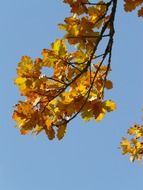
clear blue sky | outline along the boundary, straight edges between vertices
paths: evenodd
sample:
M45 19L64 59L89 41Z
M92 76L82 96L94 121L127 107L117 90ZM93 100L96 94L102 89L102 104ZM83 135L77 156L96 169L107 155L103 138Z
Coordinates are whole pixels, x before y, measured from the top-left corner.
M62 22L69 13L68 7L58 0L5 0L1 1L0 12L0 59L1 65L0 84L1 88L0 93L0 180L0 190L106 190L132 190L141 188L143 184L143 162L136 162L131 164L128 157L122 156L118 148L121 137L125 135L127 128L135 122L141 122L142 115L141 110L143 103L143 67L142 58L143 54L142 50L143 40L143 19L137 18L134 13L128 14L123 12L122 1L117 1L119 2L116 20L116 33L113 53L111 78L114 82L114 87L107 96L117 102L118 108L114 113L108 114L102 122L98 123L94 121L87 123L78 118L73 121L69 126L67 136L61 141L49 141L44 133L36 137L31 135L25 136L21 136L18 129L14 127L15 123L12 121L11 117L13 106L21 98L17 88L12 81L16 75L16 67L22 55L30 55L32 58L39 57L42 49L49 47L50 43L63 34L57 28L57 24Z

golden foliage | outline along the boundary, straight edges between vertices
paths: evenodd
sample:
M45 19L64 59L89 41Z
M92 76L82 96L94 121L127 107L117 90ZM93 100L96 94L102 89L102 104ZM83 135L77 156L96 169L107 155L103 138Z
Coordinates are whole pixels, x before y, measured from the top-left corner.
M138 16L141 17L139 16L143 17L143 0L123 0L125 1L124 6L125 11L130 12L134 10L138 7L140 6L140 9L138 11Z
M120 144L121 148L123 154L127 154L130 155L130 160L133 162L136 158L136 160L140 160L143 159L143 125L140 125L136 124L134 125L130 128L128 129L127 133L133 137L129 140L127 138L123 138Z
M13 117L22 134L26 134L32 131L33 133L38 134L44 130L50 140L54 139L55 135L59 140L63 138L66 132L67 124L79 114L86 121L93 119L99 121L103 119L107 112L115 111L116 105L112 100L104 100L104 93L105 89L112 89L113 85L111 81L107 79L108 74L111 70L111 54L113 42L114 28L114 18L116 5L115 1L107 3L103 1L95 4L91 4L86 0L65 0L63 1L71 6L71 15L65 19L63 24L59 24L59 28L65 31L65 36L61 39L56 39L51 45L51 49L43 49L42 53L42 58L37 58L34 62L29 56L23 56L17 68L17 77L14 82L18 87L21 95L26 97L25 101L19 101L14 110ZM97 48L104 37L106 38L106 42L104 46L102 54L98 54ZM49 68L53 70L52 76L47 74L43 75L43 68ZM69 46L74 45L74 51L69 51Z

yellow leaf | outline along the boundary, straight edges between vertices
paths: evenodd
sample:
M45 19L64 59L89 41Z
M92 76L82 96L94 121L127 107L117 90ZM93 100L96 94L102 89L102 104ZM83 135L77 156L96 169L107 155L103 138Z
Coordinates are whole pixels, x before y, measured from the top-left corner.
M20 63L18 64L17 73L19 76L26 76L33 68L33 63L31 58L27 56L23 56L21 59Z
M47 116L46 122L45 122L48 130L51 130L52 122L53 122L49 116Z
M103 102L103 108L108 112L112 111L116 109L116 105L115 102L114 102L111 100L107 100Z
M18 77L14 80L14 84L18 86L21 92L22 91L26 88L26 81L27 79L22 77Z
M104 118L105 114L105 112L102 112L100 113L99 114L96 118L95 117L96 121L100 121Z
M64 42L64 40L58 39L53 43L52 42L52 46L51 44L53 50L60 56L61 56L61 57L66 55L67 51L66 46Z
M131 145L128 139L127 138L123 138L120 144L122 151L123 154L127 154L131 152Z

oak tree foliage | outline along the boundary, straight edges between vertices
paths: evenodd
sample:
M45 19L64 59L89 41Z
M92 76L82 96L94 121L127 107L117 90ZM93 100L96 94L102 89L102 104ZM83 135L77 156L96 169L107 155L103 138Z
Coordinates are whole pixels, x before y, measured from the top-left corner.
M14 82L18 87L21 95L25 97L25 101L20 101L15 105L15 109L12 116L21 132L21 134L27 134L30 132L38 134L44 130L50 140L53 140L56 136L59 140L63 138L67 130L67 124L79 114L84 121L88 121L92 119L99 121L103 119L106 113L114 111L116 109L116 105L114 101L105 97L105 90L109 90L113 88L113 84L109 77L109 73L111 72L111 65L112 51L115 31L114 24L117 4L117 0L101 1L91 2L87 0L64 0L64 3L68 4L70 8L70 16L65 18L63 23L59 24L59 29L64 31L64 36L60 39L56 39L51 45L51 49L43 49L41 53L42 57L33 60L28 56L23 56L20 61L17 68L17 76ZM121 147L123 154L130 154L132 160L142 158L143 154L143 143L141 140L143 136L143 125L135 125L128 130L128 134L134 136L130 141L124 137L121 143ZM141 7L143 0L124 0L124 7L125 11L132 11L137 8L138 10L138 16L143 16L143 7ZM52 75L43 75L43 68L52 69Z

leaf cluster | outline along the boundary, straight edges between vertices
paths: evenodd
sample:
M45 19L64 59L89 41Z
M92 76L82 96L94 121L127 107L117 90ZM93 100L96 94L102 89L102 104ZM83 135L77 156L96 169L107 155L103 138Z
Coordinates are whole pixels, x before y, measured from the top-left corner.
M85 122L94 119L97 121L101 121L107 113L115 110L116 106L114 101L105 99L105 89L109 90L113 88L112 81L107 78L111 70L111 64L112 50L114 39L114 32L115 34L114 24L117 2L117 0L101 1L93 3L87 0L64 0L64 2L70 6L70 16L65 18L64 23L58 24L59 28L65 32L64 36L60 39L56 39L51 45L51 49L43 49L41 53L42 58L37 58L33 61L29 56L23 56L17 67L17 77L14 82L18 87L21 95L25 97L25 101L20 101L15 105L15 109L13 113L13 118L16 122L16 126L20 128L21 134L27 134L31 132L38 135L41 131L45 131L50 141L56 137L60 140L63 138L67 129L67 124L79 114ZM128 135L132 136L131 139L123 138L120 144L121 149L123 154L129 154L131 161L143 159L143 125L136 124L127 130ZM143 16L143 0L124 0L124 9L128 12L132 11L139 7L138 16ZM43 68L52 69L52 75L48 74L43 74Z
M97 121L102 120L107 112L111 112L116 108L116 104L111 100L106 100L104 97L104 89L110 89L114 86L111 81L106 78L111 70L111 57L114 32L114 18L116 5L115 1L110 1L106 4L103 0L95 4L91 3L87 0L63 0L71 7L71 15L64 20L64 23L59 24L59 28L65 31L65 35L60 39L56 39L51 45L51 49L43 49L41 54L43 58L38 58L34 61L28 56L23 56L17 68L17 77L15 80L15 85L17 85L20 91L21 95L25 97L25 101L19 101L15 108L13 115L13 119L16 121L16 125L20 128L21 134L26 134L30 132L37 134L44 130L50 140L52 140L56 135L59 140L63 138L66 132L67 124L79 114L86 121L93 119ZM53 70L52 76L47 75L43 75L42 70L44 68L48 68ZM102 53L98 54L98 48L104 38L105 42L103 46ZM71 51L70 46L74 46Z
M138 7L140 7L138 11L138 15L139 17L143 17L143 0L123 0L125 1L124 6L125 11L130 12L134 10Z

